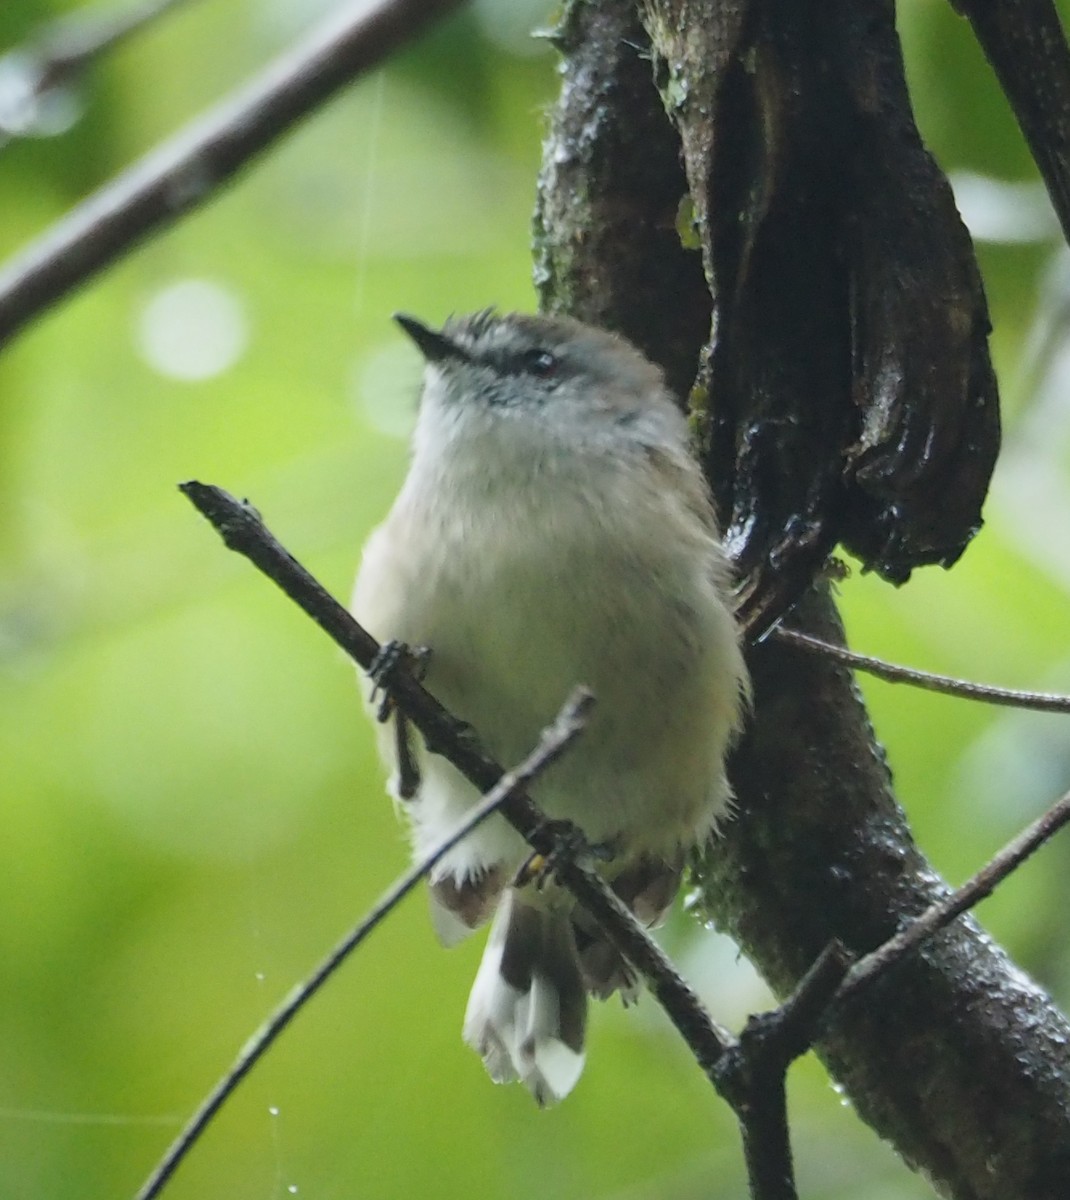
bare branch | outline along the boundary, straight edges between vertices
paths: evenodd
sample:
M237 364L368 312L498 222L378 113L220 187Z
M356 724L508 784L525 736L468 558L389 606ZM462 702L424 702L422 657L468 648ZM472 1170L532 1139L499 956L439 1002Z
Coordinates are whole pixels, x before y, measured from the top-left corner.
M654 940L594 868L581 857L558 855L554 875L594 918L611 941L641 975L692 1050L700 1066L716 1085L718 1064L733 1041L730 1034L715 1023ZM272 536L251 506L240 502L220 488L188 481L180 489L221 534L227 547L245 556L300 606L349 656L367 671L379 651L379 644ZM429 748L446 757L479 791L488 792L500 780L503 768L485 753L468 728L449 714L409 672L393 673L388 687L393 701L422 734ZM501 814L540 855L552 856L559 848L552 824L547 822L524 792L513 793L502 805Z
M65 132L80 114L70 91L93 60L187 0L138 0L119 10L75 12L52 21L36 33L29 42L6 51L0 59L0 150L20 137L52 135Z
M730 1049L721 1072L725 1093L746 1105L747 1121L740 1121L751 1180L762 1180L761 1197L794 1197L790 1172L783 1167L791 1161L784 1082L788 1065L810 1049L835 1007L848 1003L926 941L986 897L1044 843L1070 821L1070 791L1036 821L1010 842L964 885L933 905L874 951L853 963L845 948L836 940L827 946L793 992L776 1010L750 1017L737 1045Z
M650 55L672 119L687 118L684 154L697 218L708 218L717 307L716 346L692 396L699 441L725 529L744 531L774 581L823 567L822 510L844 518L880 559L944 545L974 528L998 434L994 389L983 346L983 298L952 198L912 128L891 4L876 0L840 4L706 0L643 4L663 14L652 57L646 40L620 28L631 8L609 0L564 4L563 84L545 147L537 221L541 303L634 335L672 379L688 379L702 346L682 316L666 331L664 312L700 312L689 283L647 264L655 246L648 215L659 192L645 165L678 162L680 143L656 121L638 69ZM832 939L859 955L871 951L947 892L912 840L865 710L847 669L769 638L748 653L756 690L753 717L729 767L737 798L736 816L702 861L698 912L735 938L777 992L788 995ZM816 1048L855 1110L944 1194L980 1200L1052 1200L1069 1194L1067 1023L1051 1001L967 918L897 969L894 1004L873 993L832 1015ZM844 498L843 456L824 457L822 424L839 412L849 435L865 428L874 453L851 454L858 504ZM792 620L829 641L842 636L825 585L803 596ZM874 415L878 444L859 415L858 399L890 403ZM942 443L952 458L930 457L927 481L909 465ZM634 47L634 86L621 63L625 46ZM776 539L779 513L784 515L786 563ZM910 495L910 512L898 510L901 481ZM848 262L850 276L841 290L832 276Z
M944 898L934 903L917 918L875 950L858 961L847 974L834 999L834 1003L839 1004L853 997L909 954L928 938L991 894L1000 883L1070 820L1070 791L1000 851L967 882Z
M345 85L378 64L404 42L412 40L433 21L461 5L459 0L352 0L317 26L300 44L283 54L249 82L82 202L0 271L0 347L36 316L124 255L152 231L173 224L179 217L207 202L244 166Z
M586 859L566 853L556 855L555 876L596 919L604 933L639 972L682 1036L717 1091L732 1107L740 1121L754 1200L796 1200L783 1079L790 1062L809 1048L809 1031L828 994L841 979L848 960L838 948L829 949L782 1008L753 1019L739 1041L715 1023L656 943ZM253 508L216 487L188 481L180 489L220 533L228 547L245 556L287 594L357 663L368 670L379 652L378 644L271 535ZM446 712L408 670L398 670L384 684L398 710L420 730L430 748L448 758L474 785L486 792L502 780L501 768L483 752L471 731ZM553 824L545 821L522 789L512 789L498 809L538 853L547 856L561 850Z
M966 883L935 903L872 952L852 963L850 955L837 940L827 946L793 992L777 1009L750 1018L737 1048L728 1056L736 1061L724 1071L731 1085L732 1071L762 1073L774 1084L776 1074L811 1048L832 1008L850 1001L927 940L985 898L1070 820L1070 791L1000 851ZM758 1089L750 1078L751 1104ZM775 1109L775 1091L767 1101Z
M291 1022L373 930L455 845L468 835L514 795L520 793L550 765L560 757L582 731L594 699L585 689L577 689L570 697L552 724L543 731L539 744L519 766L502 774L496 785L440 845L393 884L359 924L343 938L305 982L297 986L243 1047L229 1070L206 1097L137 1194L136 1200L154 1200L193 1148L218 1111Z
M760 1200L788 1200L795 1196L783 1080L789 1063L807 1050L826 1014L839 1009L839 1001L862 985L842 983L850 957L837 943L826 949L782 1007L752 1019L738 1041L714 1023L658 947L588 862L566 856L557 870L559 880L590 912L613 942L641 974L691 1048L695 1058L740 1120L753 1193ZM272 537L254 510L216 487L188 482L181 489L222 535L228 547L244 555L288 594L349 654L367 669L380 646ZM501 768L484 754L468 729L458 724L408 672L398 672L388 681L392 699L438 753L443 753L478 787L488 791L501 777ZM932 914L891 940L889 954L894 961L987 892L1070 816L1070 795L956 895L934 905ZM555 851L555 834L523 792L515 791L503 802L501 812L541 855ZM845 978L852 980L887 967L863 967L864 959ZM871 956L876 963L885 952L884 946Z
M845 665L894 683L902 682L925 690L993 704L1039 711L1070 713L1070 696L1054 693L1042 693L997 687L909 668L856 652L800 631L779 626L770 634L778 640L792 646L819 653Z

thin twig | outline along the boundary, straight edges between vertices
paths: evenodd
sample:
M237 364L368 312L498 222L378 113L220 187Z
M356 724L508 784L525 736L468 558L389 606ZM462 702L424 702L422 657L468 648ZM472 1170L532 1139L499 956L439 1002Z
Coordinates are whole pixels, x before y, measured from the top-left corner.
M555 877L595 919L607 937L641 975L691 1049L700 1066L717 1086L717 1066L734 1041L731 1034L716 1024L655 941L584 856L556 855ZM271 535L254 509L217 487L189 481L180 486L184 494L215 527L229 548L243 555L295 601L349 656L367 671L379 653L379 644ZM409 672L398 672L390 677L389 690L395 704L421 733L428 747L444 756L481 792L489 791L502 775L502 767L486 754L472 735ZM526 794L517 791L501 806L501 814L539 854L549 857L558 849L555 832Z
M1064 825L1070 823L1070 791L1000 851L964 885L933 905L874 951L852 963L843 945L830 942L788 998L777 1009L751 1017L736 1046L730 1049L722 1065L724 1092L730 1102L747 1100L748 1122L742 1122L745 1155L753 1143L756 1160L747 1166L752 1179L763 1179L761 1195L792 1200L793 1176L779 1164L790 1163L784 1078L789 1063L809 1050L834 1010L856 997L932 936L992 893L997 886Z
M910 953L924 941L991 894L1004 879L1070 820L1070 791L1001 850L965 884L931 906L899 932L853 966L836 992L833 1003L837 1005L854 996Z
M731 1048L722 1063L723 1093L739 1114L745 1101L746 1118L740 1117L748 1173L757 1194L777 1200L794 1200L796 1195L787 1121L785 1077L787 1067L810 1048L833 1011L860 994L928 939L992 893L997 886L1070 820L1070 791L1000 851L964 885L930 907L898 933L852 965L843 946L836 941L827 946L793 992L777 1009L751 1017L736 1046Z
M1017 865L1070 816L1070 795L999 855L971 882L843 976L847 961L838 945L829 946L781 1007L752 1019L739 1041L715 1023L657 945L585 858L564 856L556 870L558 879L594 917L606 935L635 967L681 1033L697 1061L740 1119L754 1197L764 1200L789 1200L795 1196L783 1079L789 1063L808 1049L825 1012L994 888ZM378 655L379 645L270 534L254 509L216 487L190 481L181 490L221 534L228 547L245 556L286 593L366 670ZM457 722L407 671L392 674L388 684L392 699L438 754L443 753L480 791L488 791L501 777L501 768L483 752L471 732ZM541 855L551 854L556 848L554 832L525 794L518 789L502 803L500 812ZM831 1004L826 998L837 983Z
M350 0L249 82L82 202L0 271L0 346L6 343L33 318L119 258L155 229L168 225L216 195L239 170L348 83L375 66L405 42L413 39L435 20L461 5L457 0Z
M333 948L309 978L294 989L240 1051L231 1067L206 1097L137 1194L136 1200L153 1200L194 1147L218 1111L291 1022L373 930L452 848L509 800L510 796L524 790L552 763L560 757L582 731L595 698L585 689L576 689L552 724L543 731L538 745L518 767L501 775L496 785L447 838L389 888L366 916Z
M865 990L929 938L992 893L997 886L1064 825L1070 823L1070 791L999 852L965 884L931 906L896 935L852 965L843 946L836 941L827 946L793 992L777 1009L751 1017L736 1046L730 1048L721 1064L722 1092L740 1116L744 1150L754 1193L777 1200L794 1200L796 1195L788 1129L785 1084L786 1067L810 1048L833 1011Z
M768 1056L778 1055L784 1066L807 1051L812 1044L824 1013L854 961L840 942L834 941L827 946L810 967L791 993L773 1013L759 1015L751 1019L741 1038L744 1045L749 1041L765 1043L761 1051ZM776 1045L769 1046L768 1026L775 1017Z
M1070 696L1054 693L1043 693L995 687L897 665L878 658L858 653L802 632L780 626L773 631L772 636L787 644L824 655L848 666L894 683L901 682L926 690L999 705L1039 711L1070 713Z

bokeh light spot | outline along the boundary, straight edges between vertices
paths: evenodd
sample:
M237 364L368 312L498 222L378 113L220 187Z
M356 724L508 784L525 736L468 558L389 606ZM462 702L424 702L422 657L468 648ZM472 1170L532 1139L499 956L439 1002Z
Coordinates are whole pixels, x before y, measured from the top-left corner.
M420 360L414 349L399 338L364 356L355 362L351 375L351 393L358 415L377 431L398 438L408 438L415 423L421 374Z
M234 293L216 282L200 279L187 279L170 284L158 291L146 304L139 318L137 336L138 348L146 362L161 375L187 382L199 382L222 374L238 361L248 345L248 324L243 307Z

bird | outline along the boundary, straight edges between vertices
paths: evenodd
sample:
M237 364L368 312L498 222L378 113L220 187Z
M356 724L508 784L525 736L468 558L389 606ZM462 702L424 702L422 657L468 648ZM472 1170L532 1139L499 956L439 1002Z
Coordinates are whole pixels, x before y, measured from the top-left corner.
M658 367L620 335L566 317L485 311L449 318L439 330L405 314L394 318L422 353L425 365L408 472L391 510L365 543L351 603L354 615L378 640L417 652L426 688L457 718L471 726L491 755L508 767L528 754L576 684L588 686L598 703L578 743L533 782L529 794L546 817L575 825L609 883L644 925L657 925L672 906L689 854L713 836L732 805L724 761L746 713L750 687L732 607L732 579L706 482L690 449L687 422ZM532 851L500 815L494 815L444 856L428 878L432 923L441 942L450 946L488 921L492 924L465 1014L463 1033L497 1083L521 1080L541 1107L559 1101L573 1089L584 1067L588 996L636 998L635 972L554 878L522 871ZM434 850L481 798L477 791L445 758L431 753L399 713L378 702L373 677L363 683L393 797L407 820L416 859Z

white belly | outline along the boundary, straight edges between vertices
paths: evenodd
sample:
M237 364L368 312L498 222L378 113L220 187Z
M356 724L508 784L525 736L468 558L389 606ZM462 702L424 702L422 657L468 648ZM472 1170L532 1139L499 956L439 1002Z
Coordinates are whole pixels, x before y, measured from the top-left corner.
M432 650L426 685L452 713L470 723L493 756L508 767L527 755L577 683L592 689L598 702L588 728L574 747L533 785L532 796L548 815L571 819L593 843L614 842L627 858L643 850L669 855L705 836L729 802L722 757L736 721L742 668L732 622L712 581L709 540L674 542L659 528L638 554L634 526L582 510L568 520L568 506L558 502L552 528L524 528L541 515L488 509L446 526L439 518L420 528L424 537L400 541L389 520L369 541L354 601L355 613L381 641L394 638ZM420 797L410 805L417 854L434 847L477 799L475 791L443 758L422 754ZM450 857L437 874L463 876L495 863L518 867L527 850L505 821L489 822ZM387 759L393 754L393 738L381 737Z

